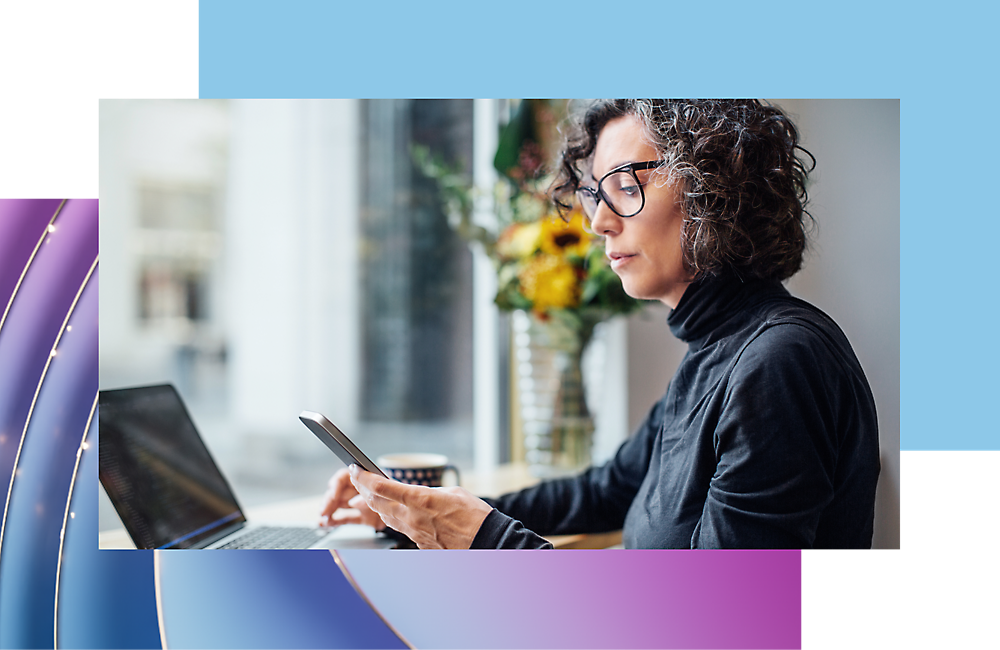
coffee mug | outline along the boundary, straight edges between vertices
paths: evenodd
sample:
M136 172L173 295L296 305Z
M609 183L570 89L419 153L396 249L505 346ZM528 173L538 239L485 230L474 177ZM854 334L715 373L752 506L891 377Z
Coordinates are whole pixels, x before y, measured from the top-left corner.
M459 471L455 466L448 463L448 458L440 454L418 453L401 453L381 456L375 461L389 477L404 483L432 487L441 487L445 471L451 470L455 475L456 484L460 483Z

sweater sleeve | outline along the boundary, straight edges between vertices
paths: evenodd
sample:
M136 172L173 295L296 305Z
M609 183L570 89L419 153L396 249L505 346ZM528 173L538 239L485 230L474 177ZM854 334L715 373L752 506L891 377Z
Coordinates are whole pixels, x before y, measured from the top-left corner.
M602 466L591 468L575 477L545 481L533 487L493 499L483 499L494 508L481 527L472 548L539 548L539 540L546 541L537 535L554 535L605 532L620 529L624 522L626 514L648 470L652 445L661 423L662 399L650 412L642 426L622 444L614 458Z
M487 516L474 539L470 548L475 549L549 549L553 548L552 544L540 536L524 527L521 522L501 513L494 508Z
M844 389L839 364L816 333L801 325L781 324L765 330L745 348L733 369L715 436L717 465L700 519L692 537L692 547L717 548L811 548L822 513L833 498L837 451L836 438L837 402Z

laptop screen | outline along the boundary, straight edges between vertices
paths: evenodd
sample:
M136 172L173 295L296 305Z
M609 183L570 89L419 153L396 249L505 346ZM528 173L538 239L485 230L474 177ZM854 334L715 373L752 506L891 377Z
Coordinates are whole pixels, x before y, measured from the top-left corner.
M189 548L231 526L246 521L227 482L211 457L175 389L170 384L99 392L99 474L100 480L137 548Z

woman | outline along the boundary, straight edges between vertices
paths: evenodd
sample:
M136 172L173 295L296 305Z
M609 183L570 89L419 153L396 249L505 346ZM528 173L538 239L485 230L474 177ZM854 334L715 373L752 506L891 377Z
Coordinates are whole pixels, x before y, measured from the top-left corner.
M421 548L547 548L541 535L622 530L626 548L866 548L871 546L876 482L879 471L877 423L873 398L862 370L845 336L831 319L813 306L791 297L780 284L800 269L806 242L806 168L798 157L798 133L781 110L755 101L614 100L596 103L587 111L564 147L555 199L565 208L576 194L628 295L661 301L672 308L667 325L689 348L662 398L612 460L577 477L552 481L493 500L480 500L460 488L429 489L395 483L355 469L334 476L323 515L330 524L357 522L404 531Z

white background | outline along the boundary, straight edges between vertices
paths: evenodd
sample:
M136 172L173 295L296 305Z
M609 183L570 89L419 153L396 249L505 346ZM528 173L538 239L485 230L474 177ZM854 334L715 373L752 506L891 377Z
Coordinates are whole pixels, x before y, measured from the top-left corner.
M99 2L2 2L0 15L0 198L96 197L98 193L98 98L196 97L198 92L198 23L196 1L132 2L103 0ZM901 551L803 552L803 648L954 648L997 647L996 613L1000 608L996 584L999 578L996 477L1000 452L903 452L901 456Z

